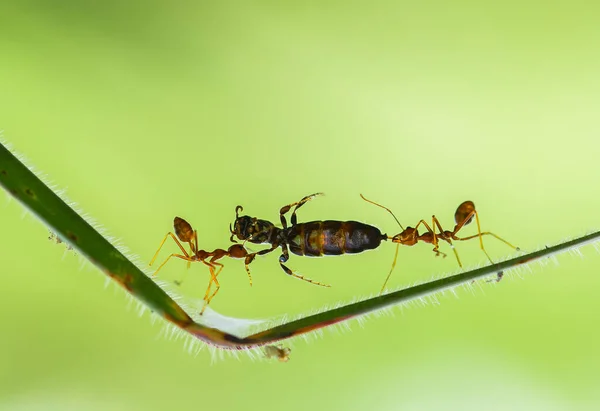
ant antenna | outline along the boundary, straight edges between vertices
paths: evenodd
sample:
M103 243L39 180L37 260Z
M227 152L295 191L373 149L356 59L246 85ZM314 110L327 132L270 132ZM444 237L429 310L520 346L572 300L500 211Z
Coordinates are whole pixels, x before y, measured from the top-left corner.
M361 194L360 193L361 198L366 201L377 206L386 210L391 214L398 224L402 230L406 230L404 228L396 217L390 209L382 205L368 199Z

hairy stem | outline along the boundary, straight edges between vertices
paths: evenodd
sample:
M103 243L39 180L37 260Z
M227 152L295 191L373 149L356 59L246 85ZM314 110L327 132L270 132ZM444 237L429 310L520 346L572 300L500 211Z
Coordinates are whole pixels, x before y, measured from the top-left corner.
M162 289L87 222L4 146L0 143L0 184L62 239L67 242L107 275L123 287L156 314L205 343L221 348L242 350L272 343L357 317L364 314L419 298L498 273L532 261L550 256L600 239L600 231L582 237L499 263L364 300L293 321L247 336L239 336L196 322Z

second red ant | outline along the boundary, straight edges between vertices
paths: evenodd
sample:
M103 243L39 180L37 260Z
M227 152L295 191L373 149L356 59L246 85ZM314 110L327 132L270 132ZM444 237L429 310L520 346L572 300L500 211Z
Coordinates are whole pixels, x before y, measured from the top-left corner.
M163 266L168 262L171 257L176 257L188 261L188 269L191 262L199 261L208 266L211 277L204 298L205 303L200 313L202 315L206 307L215 296L220 289L220 285L217 278L223 268L223 264L216 261L226 256L239 259L247 257L248 253L243 245L237 244L232 245L228 250L220 249L216 249L210 252L198 248L198 240L197 233L188 222L179 217L175 217L174 222L174 226L175 236L171 231L166 234L154 256L148 265L152 265L157 257L159 252L169 236L173 239L180 249L183 254L171 254L166 259L158 268L152 276L156 275ZM182 243L188 243L190 247L190 254L185 250ZM214 292L210 295L211 287L214 282L215 288ZM248 270L249 283L252 287L252 279Z
M466 201L460 204L455 212L455 225L452 231L444 230L435 215L432 216L432 223L431 227L425 220L420 220L414 228L410 227L404 228L390 209L366 198L361 194L361 198L368 202L384 209L390 213L403 231L392 237L388 237L392 242L397 244L396 250L392 266L388 275L382 287L381 292L383 292L388 281L396 264L399 247L401 245L413 246L420 241L434 245L433 251L436 256L443 255L441 256L446 257L445 253L439 251L439 241L445 241L451 246L460 267L463 267L452 241L462 241L479 238L480 248L485 254L489 261L493 264L493 262L483 245L483 235L491 235L517 251L521 249L515 246L492 232L482 232L480 227L479 216L472 201ZM461 238L457 236L458 232L465 226L471 223L474 217L477 224L477 234ZM419 234L418 229L420 225L423 225L427 231L423 234ZM503 272L498 273L496 281L500 281L503 276ZM438 232L434 231L437 227Z

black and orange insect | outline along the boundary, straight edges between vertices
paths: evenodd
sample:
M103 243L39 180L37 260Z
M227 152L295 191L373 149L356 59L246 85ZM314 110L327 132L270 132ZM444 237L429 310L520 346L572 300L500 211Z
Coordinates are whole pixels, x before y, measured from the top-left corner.
M392 242L397 244L396 250L392 266L388 275L382 287L381 292L383 292L388 281L396 264L399 246L402 245L412 246L416 244L420 241L434 245L433 251L437 257L441 255L446 258L446 253L439 251L439 241L446 241L452 248L458 263L461 268L462 264L452 241L465 241L479 237L480 247L485 254L489 261L493 264L492 260L484 247L483 240L483 235L491 235L517 251L520 251L520 249L492 232L482 232L480 227L479 216L472 201L466 201L460 204L455 213L455 225L452 231L444 230L435 215L432 216L432 222L431 226L424 220L420 220L414 228L410 227L404 228L390 209L366 198L361 193L361 197L366 201L388 211L393 217L403 231L392 237L388 237ZM471 223L474 217L477 224L477 234L461 238L457 236L458 232L465 226ZM427 231L419 235L418 227L423 225ZM496 281L501 281L503 273L499 272ZM437 227L438 232L434 231Z
M199 261L208 266L211 277L204 298L205 303L200 313L202 315L206 307L215 296L220 289L220 285L217 278L223 268L223 264L217 261L225 256L239 259L244 258L249 254L242 244L234 244L226 250L222 249L216 249L213 251L206 251L198 248L198 240L197 233L188 222L179 217L175 217L174 222L174 228L175 234L168 232L165 236L149 265L153 264L168 237L172 238L181 250L182 254L170 254L152 275L155 276L171 257L176 257L187 261L189 266L191 262ZM188 243L190 248L189 254L184 248L182 243ZM210 294L211 289L213 282L215 285L215 290ZM252 279L248 270L250 285L252 285Z
M234 236L240 240L258 244L271 244L271 248L248 254L245 258L245 266L249 276L250 274L248 266L257 255L263 255L271 252L280 247L282 251L279 261L281 267L286 274L320 286L329 287L328 285L309 279L290 270L285 264L289 258L289 251L300 256L317 257L327 255L353 254L377 248L381 242L389 238L386 234L382 234L378 227L355 221L343 221L329 220L298 223L296 214L297 210L310 200L323 193L316 193L305 197L298 201L285 206L280 209L280 220L283 228L277 227L269 221L247 216L239 216L244 207L237 205L236 210L236 219L230 229L231 235L230 240L235 242ZM294 207L291 217L291 226L288 227L285 215Z

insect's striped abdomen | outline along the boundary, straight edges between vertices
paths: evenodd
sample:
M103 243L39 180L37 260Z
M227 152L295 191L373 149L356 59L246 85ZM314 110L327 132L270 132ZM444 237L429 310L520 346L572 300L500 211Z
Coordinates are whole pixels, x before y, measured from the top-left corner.
M332 255L338 255L348 253L359 253L366 250L377 248L381 242L386 236L381 233L379 229L373 226L354 221L337 221L330 220L326 221L316 221L297 224L289 228L287 235L289 248L291 252L297 255L313 256Z

